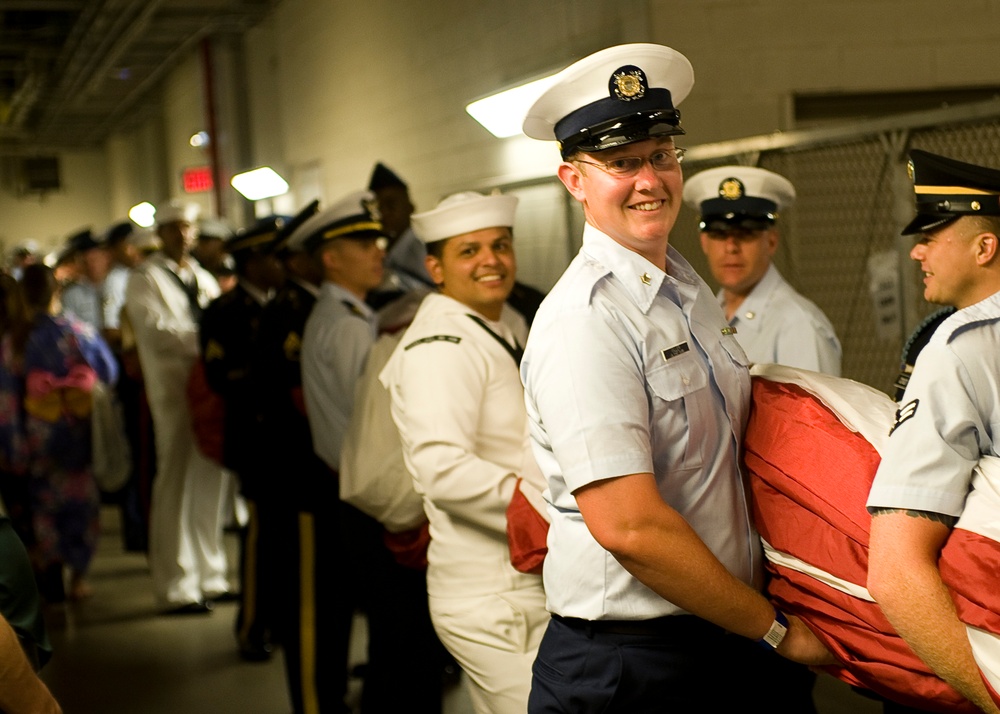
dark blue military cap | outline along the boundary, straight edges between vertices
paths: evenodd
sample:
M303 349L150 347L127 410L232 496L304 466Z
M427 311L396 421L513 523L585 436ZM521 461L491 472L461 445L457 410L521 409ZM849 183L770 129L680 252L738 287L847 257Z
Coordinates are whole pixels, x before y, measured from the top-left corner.
M237 232L224 243L225 250L231 255L239 253L261 253L270 252L270 247L274 242L282 228L291 220L291 216L277 215L270 215L259 219L252 225Z
M368 190L375 192L387 187L396 186L406 189L407 185L390 169L379 161L375 166L371 175Z
M302 250L301 244L296 245L292 243L290 239L300 226L312 217L318 212L320 203L319 199L314 199L295 215L284 223L268 248L269 252L282 254Z
M67 254L86 251L102 245L94 235L92 229L88 227L71 235L66 239L64 253Z
M136 224L130 220L126 219L115 223L108 227L105 231L102 239L105 244L109 246L116 245L127 239L136 229Z
M917 216L902 230L902 236L930 231L962 216L971 215L1000 216L1000 171L959 161L920 150L915 149L910 152L909 173L914 185Z

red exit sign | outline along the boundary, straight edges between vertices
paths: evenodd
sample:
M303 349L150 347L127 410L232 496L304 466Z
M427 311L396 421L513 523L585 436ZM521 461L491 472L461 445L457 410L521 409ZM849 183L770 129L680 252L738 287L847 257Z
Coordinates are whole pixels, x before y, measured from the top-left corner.
M196 193L210 191L213 187L213 178L210 166L189 167L183 170L182 180L184 193Z

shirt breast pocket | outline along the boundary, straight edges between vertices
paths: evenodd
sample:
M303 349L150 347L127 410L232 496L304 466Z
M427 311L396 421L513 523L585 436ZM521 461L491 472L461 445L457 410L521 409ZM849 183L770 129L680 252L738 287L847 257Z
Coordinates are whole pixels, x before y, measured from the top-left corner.
M654 365L645 376L651 392L652 408L651 438L653 447L653 458L657 468L665 468L672 472L700 467L704 462L699 431L705 420L705 399L711 399L706 369L695 353L689 352Z

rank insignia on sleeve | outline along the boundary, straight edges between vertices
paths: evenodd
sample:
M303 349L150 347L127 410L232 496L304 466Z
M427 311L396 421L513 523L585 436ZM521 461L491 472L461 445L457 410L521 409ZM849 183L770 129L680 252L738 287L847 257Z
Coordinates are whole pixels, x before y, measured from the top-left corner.
M225 352L221 344L214 340L211 340L207 343L204 357L205 361L212 361L217 359L221 359L225 357Z
M283 344L283 349L287 360L292 361L298 361L301 349L301 340L299 336L296 332L290 332L287 336Z
M897 409L894 423L888 435L890 435L903 423L914 416L916 412L919 403L919 399L915 399Z
M433 335L416 340L404 347L404 351L416 346L423 344L442 341L457 344L461 343L461 338L456 336L446 335Z
M661 354L665 362L666 361L685 353L689 351L689 346L686 341L672 347L662 350Z

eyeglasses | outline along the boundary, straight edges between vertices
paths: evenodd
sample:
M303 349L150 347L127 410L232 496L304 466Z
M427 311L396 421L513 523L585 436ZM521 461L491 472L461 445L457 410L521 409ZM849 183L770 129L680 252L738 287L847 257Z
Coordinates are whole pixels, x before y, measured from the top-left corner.
M683 161L687 149L676 147L675 148L663 149L658 150L647 157L629 156L619 157L606 162L591 161L580 159L574 159L575 162L591 165L601 169L613 176L623 178L635 176L641 169L644 163L648 162L655 171L666 171L676 169Z

